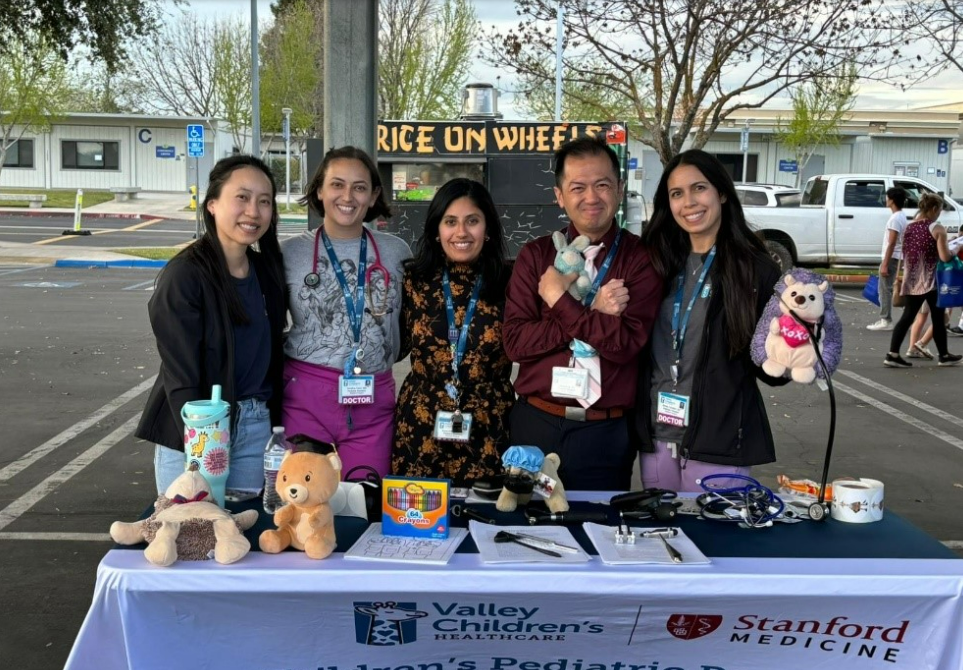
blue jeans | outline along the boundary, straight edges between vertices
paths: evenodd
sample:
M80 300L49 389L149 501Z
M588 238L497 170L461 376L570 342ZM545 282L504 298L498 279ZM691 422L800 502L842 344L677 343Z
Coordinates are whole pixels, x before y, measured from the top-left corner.
M893 286L899 259L891 258L887 267L888 269L888 276L879 278L878 290L880 303L880 316L882 319L891 320Z
M227 489L252 492L259 492L264 485L263 456L265 447L272 434L272 430L269 412L265 402L257 399L245 399L236 404L237 420L230 446L230 459ZM154 461L155 473L155 481L159 495L165 492L172 482L185 470L186 458L183 450L178 450L156 444Z

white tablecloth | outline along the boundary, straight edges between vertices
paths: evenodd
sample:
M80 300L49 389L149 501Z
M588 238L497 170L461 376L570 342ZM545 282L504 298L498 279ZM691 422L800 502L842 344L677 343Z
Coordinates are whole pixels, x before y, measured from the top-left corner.
M100 564L93 602L67 664L67 670L172 669L347 670L631 670L772 670L856 669L963 670L963 560L912 560L715 558L709 566L605 566L597 558L581 566L481 564L476 554L456 554L447 567L347 561L340 554L315 562L298 553L267 555L254 552L236 565L224 566L211 562L180 562L169 568L150 567L139 550L111 550Z

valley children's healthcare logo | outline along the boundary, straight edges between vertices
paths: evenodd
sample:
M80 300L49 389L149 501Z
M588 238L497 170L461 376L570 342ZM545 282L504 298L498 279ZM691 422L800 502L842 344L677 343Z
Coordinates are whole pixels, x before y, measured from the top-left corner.
M354 602L356 642L370 646L396 646L414 642L417 638L417 619L427 616L427 612L418 610L415 602L387 602Z
M723 619L722 615L688 614L673 614L666 622L667 631L678 639L691 640L703 637L715 631L720 625Z

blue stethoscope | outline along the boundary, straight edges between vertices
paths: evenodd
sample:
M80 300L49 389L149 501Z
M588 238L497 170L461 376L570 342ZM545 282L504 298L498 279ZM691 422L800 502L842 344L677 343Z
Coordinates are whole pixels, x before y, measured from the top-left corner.
M390 274L388 270L381 262L379 250L373 235L367 228L363 228L363 235L371 244L375 258L373 263L369 264L364 274L364 284L367 302L370 306L370 313L374 316L383 316L387 313L388 291L390 284ZM321 280L318 270L319 246L322 237L325 233L322 225L316 232L314 242L312 271L306 274L303 281L308 288L315 288L320 284ZM371 277L375 271L382 276L384 283L384 294L380 310L375 311L371 293L372 289ZM362 254L365 250L364 244L362 245Z
M733 473L721 473L708 475L697 481L705 492L697 498L700 508L700 516L707 519L720 521L737 522L748 528L768 527L785 512L785 503L779 496L752 477ZM718 486L713 483L720 480L731 482L741 482L741 485ZM788 519L796 515L787 513Z

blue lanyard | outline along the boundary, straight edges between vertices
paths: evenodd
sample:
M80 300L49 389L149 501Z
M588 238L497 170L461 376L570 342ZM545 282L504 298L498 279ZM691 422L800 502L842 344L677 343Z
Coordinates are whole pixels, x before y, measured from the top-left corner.
M344 297L348 320L353 332L355 346L360 342L362 321L364 310L365 284L367 253L367 236L370 232L365 229L361 237L358 270L357 284L355 300L352 301L350 289L331 243L322 226L320 230L321 237Z
M602 265L598 270L597 274L588 294L584 297L583 304L587 306L591 305L596 295L618 249L623 231L620 227L617 233L612 246L609 251Z
M692 293L680 327L679 319L684 289L686 271L684 267L678 276L677 293L673 304L672 327L673 349L677 350L677 355L681 360L681 351L692 309L701 292L709 270L713 262L717 248L713 245L703 265L702 270Z
M443 273L443 287L447 316L448 327L447 331L449 343L453 354L452 368L453 376L453 388L448 388L449 395L456 394L451 398L457 400L457 387L459 380L459 367L464 357L466 351L469 326L476 309L482 284L482 276L480 275L476 278L471 296L460 331L457 328L448 272L446 268Z

